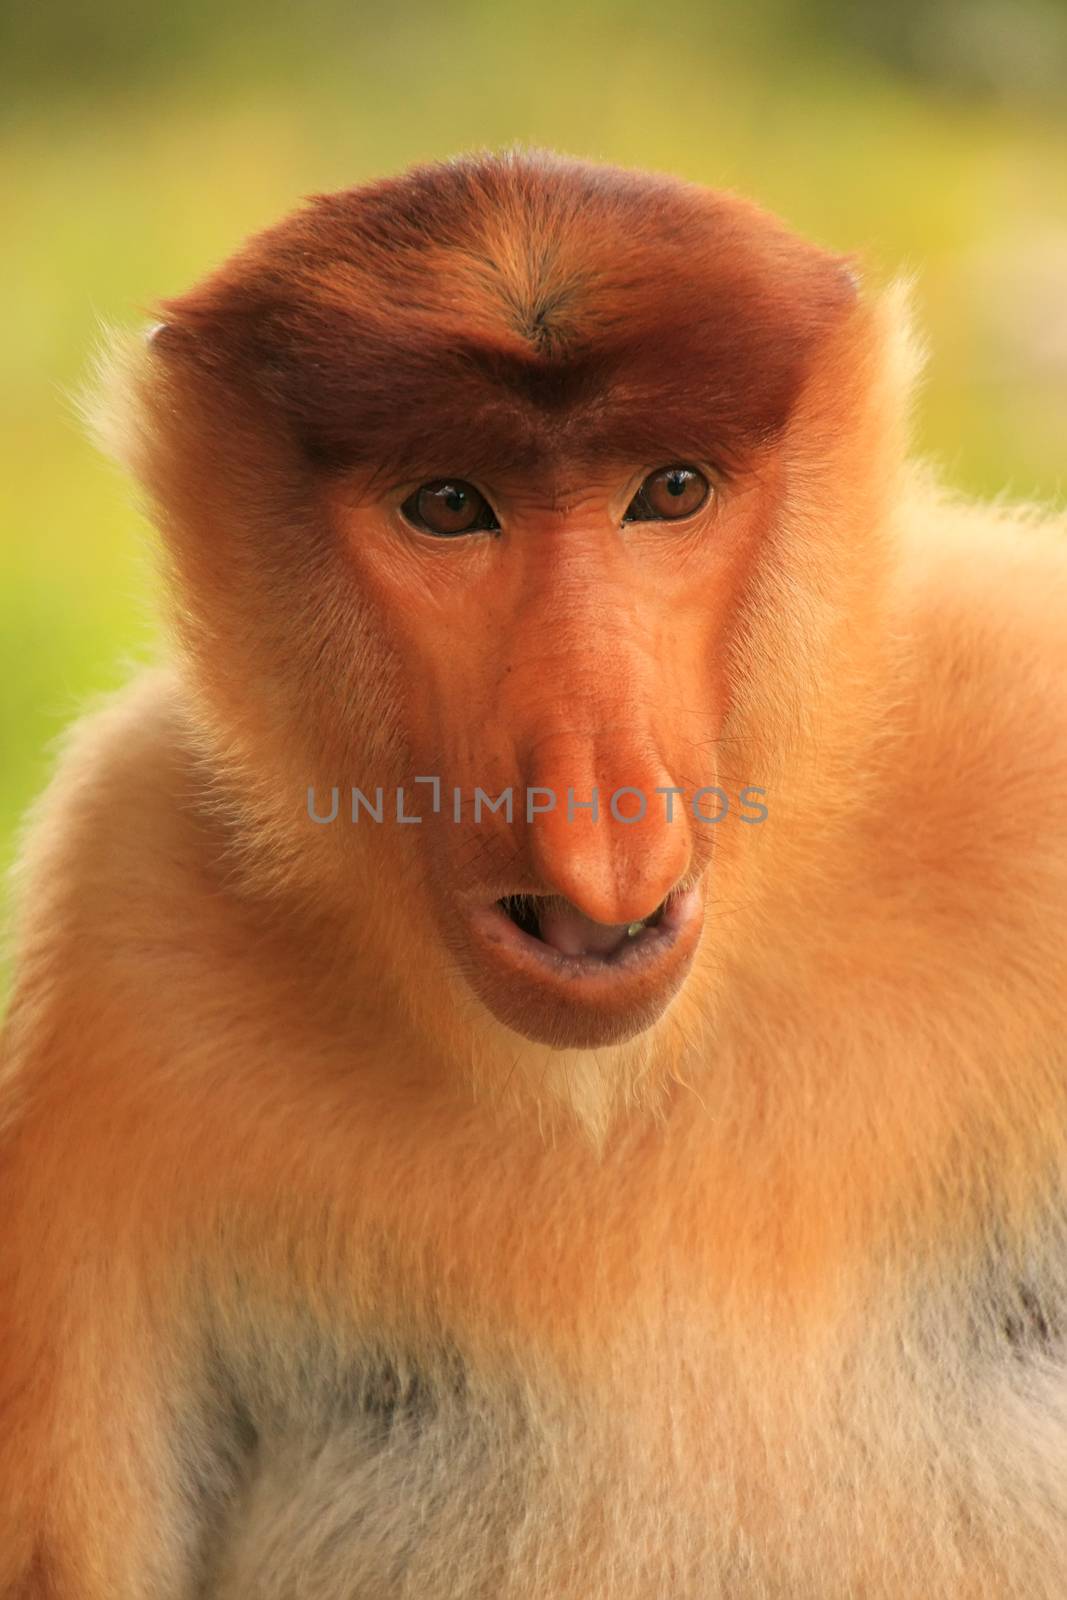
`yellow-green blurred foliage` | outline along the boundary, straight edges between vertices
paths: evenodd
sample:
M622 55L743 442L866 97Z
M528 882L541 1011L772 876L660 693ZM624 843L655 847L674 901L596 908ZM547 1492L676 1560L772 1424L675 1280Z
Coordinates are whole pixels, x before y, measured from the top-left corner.
M75 405L103 325L137 323L157 298L176 292L303 196L475 146L531 142L748 191L827 246L861 252L876 275L912 270L932 356L918 419L919 442L959 485L984 493L1061 496L1067 436L1067 3L1063 0L865 0L759 0L744 6L721 1L403 0L344 5L338 0L186 0L153 7L126 0L7 0L0 12L0 214L4 217L5 325L0 382L0 866L10 857L17 818L45 779L53 737L86 699L118 682L153 638L149 546L131 489L83 438Z

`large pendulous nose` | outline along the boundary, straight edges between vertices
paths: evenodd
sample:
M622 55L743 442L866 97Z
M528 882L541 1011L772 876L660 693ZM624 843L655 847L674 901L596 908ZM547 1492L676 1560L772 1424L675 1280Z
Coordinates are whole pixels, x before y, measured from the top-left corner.
M526 791L524 815L530 859L547 892L561 895L595 922L616 925L641 920L653 913L688 870L691 842L686 808L659 756L621 723L605 722L592 734L580 735L563 731L538 737L524 762Z

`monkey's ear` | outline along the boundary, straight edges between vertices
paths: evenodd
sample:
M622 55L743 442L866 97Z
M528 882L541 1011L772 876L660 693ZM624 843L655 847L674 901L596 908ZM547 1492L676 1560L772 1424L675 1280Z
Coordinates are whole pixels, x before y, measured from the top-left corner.
M153 354L165 356L172 355L192 354L197 347L198 342L194 330L183 325L180 321L166 318L154 321L144 330L143 341Z
M854 255L847 255L839 258L839 269L844 280L852 290L857 297L863 288L863 277L858 256Z

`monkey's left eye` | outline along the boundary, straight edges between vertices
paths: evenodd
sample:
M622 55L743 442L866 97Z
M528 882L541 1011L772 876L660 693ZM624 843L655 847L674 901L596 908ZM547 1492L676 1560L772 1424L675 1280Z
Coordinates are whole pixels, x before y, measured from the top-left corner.
M673 465L658 470L647 477L625 513L624 521L673 520L689 516L703 505L711 492L711 486L705 476L695 468L682 465Z
M401 512L415 527L439 537L453 537L471 532L499 529L499 524L492 509L479 491L470 484L461 480L441 479L421 485L401 506Z

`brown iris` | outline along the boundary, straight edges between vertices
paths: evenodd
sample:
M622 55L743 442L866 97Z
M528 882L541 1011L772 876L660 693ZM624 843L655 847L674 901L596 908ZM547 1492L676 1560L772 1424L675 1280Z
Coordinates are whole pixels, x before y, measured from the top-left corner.
M689 516L703 505L708 497L711 487L705 476L695 468L683 465L673 465L659 469L647 477L628 508L624 521L673 520Z
M453 537L476 531L497 529L499 525L491 508L478 490L464 480L440 479L422 485L401 505L402 514L415 526L438 537Z

